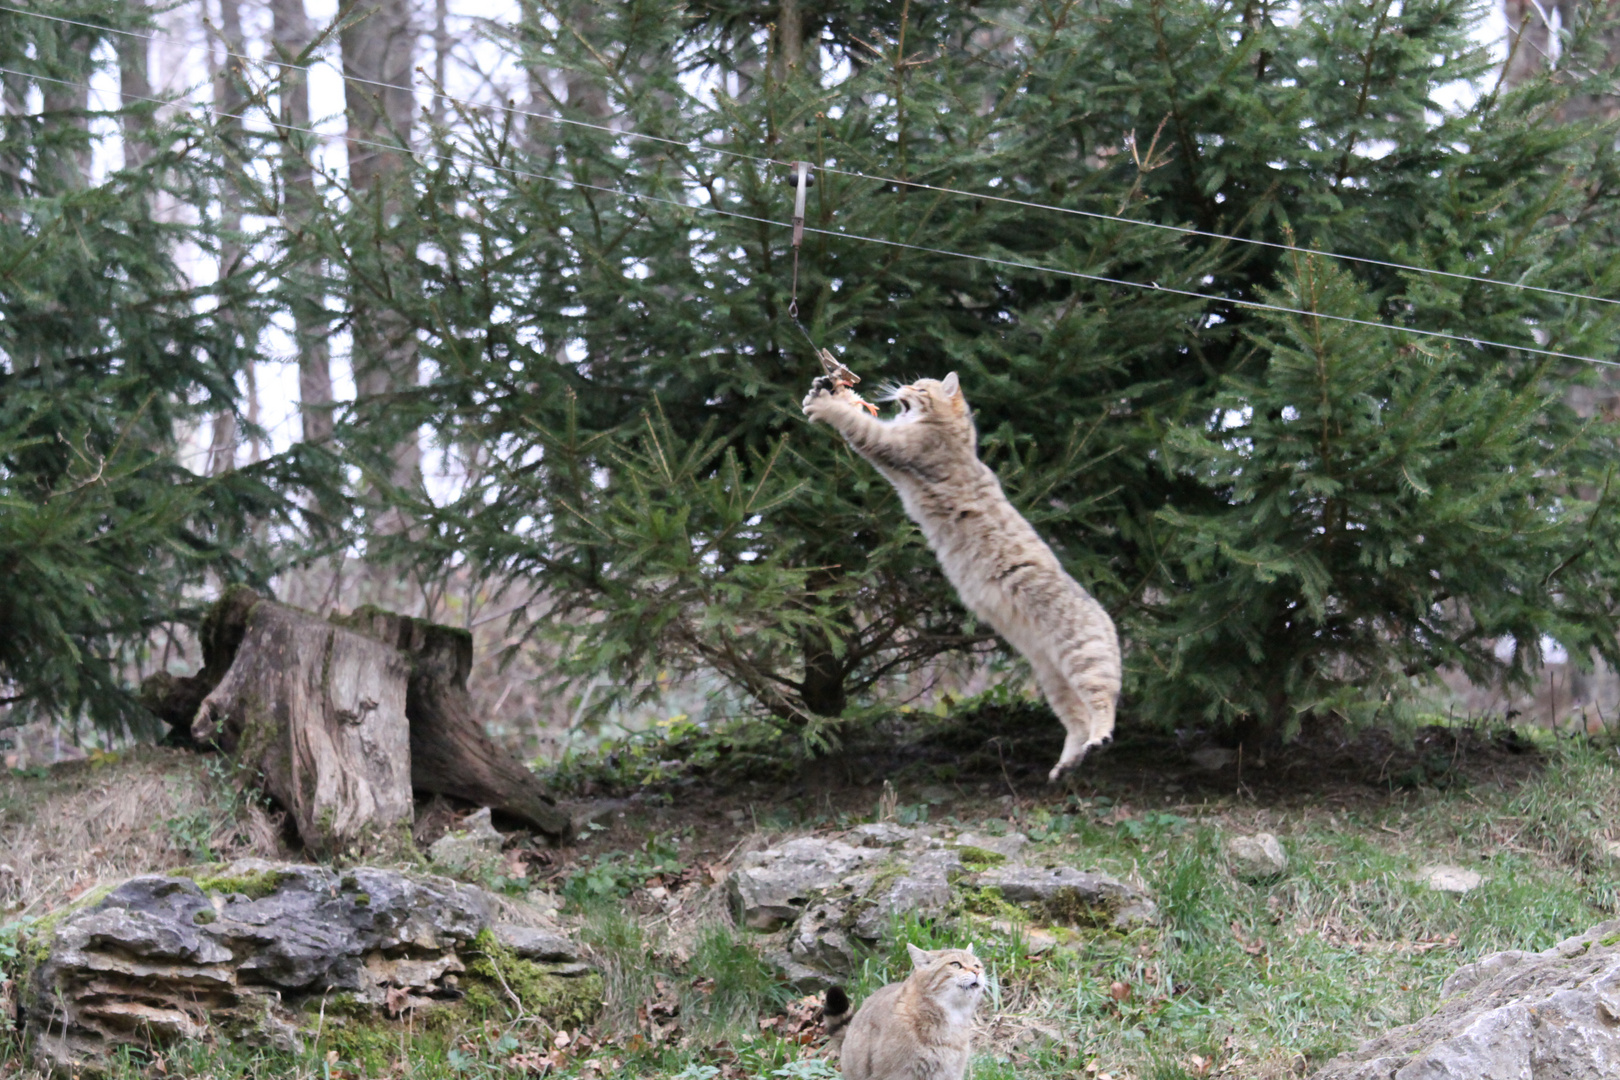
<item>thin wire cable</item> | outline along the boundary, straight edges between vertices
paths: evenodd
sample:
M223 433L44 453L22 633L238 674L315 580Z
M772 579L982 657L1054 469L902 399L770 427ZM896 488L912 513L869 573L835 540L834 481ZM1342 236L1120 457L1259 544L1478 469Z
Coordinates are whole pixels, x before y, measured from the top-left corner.
M879 183L907 186L957 196L1219 241L1342 260L1432 276L1618 306L1620 299L1458 272L1452 272L1366 256L1304 248L1297 245L1156 222L941 185L819 164L819 171ZM466 107L491 110L604 132L618 137L638 139L691 150L695 148L736 159L779 167L793 164L772 158L718 147L696 140L682 140L546 113L541 113L440 94L444 99ZM150 35L1 4L0 10L152 42L178 42L172 35ZM415 94L417 87L363 78L334 69L345 81ZM253 63L292 67L291 62L227 51L223 55Z
M1481 338L1295 308L1258 301L1200 293L1196 291L1047 266L1042 264L955 251L837 230L806 226L805 232L1018 269L1128 288L1166 293L1253 310L1261 310L1377 328L1415 336L1430 337L1482 347L1491 347L1603 366L1620 367L1618 361L1526 345L1518 345ZM466 154L439 154L426 151L411 151L413 155L443 162L460 162L500 173L609 194L616 197L647 201L791 230L791 223L713 206L700 205L666 197L634 192L482 161ZM0 67L0 73L87 89L87 85ZM396 151L400 149L396 144L350 137L349 143ZM276 124L278 130L322 135L317 129ZM257 114L213 113L217 119L259 119ZM132 95L131 99L171 105L173 100Z

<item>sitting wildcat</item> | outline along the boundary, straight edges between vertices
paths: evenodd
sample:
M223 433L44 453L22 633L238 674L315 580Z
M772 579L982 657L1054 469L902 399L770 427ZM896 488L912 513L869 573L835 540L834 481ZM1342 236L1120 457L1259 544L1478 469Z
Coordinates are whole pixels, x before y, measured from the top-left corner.
M995 474L977 458L975 426L954 372L941 381L923 378L892 393L901 413L886 422L869 415L859 397L825 377L817 378L802 405L809 421L829 423L897 489L907 513L919 526L965 606L991 626L1030 662L1038 685L1066 730L1065 745L1049 779L1079 764L1088 750L1111 739L1121 678L1121 653L1114 625L1105 610L1066 573L1051 550L1006 498Z
M830 1036L843 1032L840 1065L844 1080L963 1080L970 1053L973 1013L985 986L983 965L969 949L924 950L907 943L914 970L905 981L884 986L869 997L851 1019L849 998L838 987L828 991L824 1023Z

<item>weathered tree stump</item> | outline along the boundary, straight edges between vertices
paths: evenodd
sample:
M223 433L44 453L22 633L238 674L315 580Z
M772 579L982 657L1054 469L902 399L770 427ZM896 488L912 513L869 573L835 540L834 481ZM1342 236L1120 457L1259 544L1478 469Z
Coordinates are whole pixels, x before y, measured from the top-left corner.
M261 775L265 791L290 813L307 848L324 852L370 852L403 846L415 811L410 784L409 729L405 708L409 663L396 649L294 608L262 599L246 610L244 631L228 671L200 705L190 730L197 742L215 745Z
M566 837L571 828L570 818L546 792L536 776L486 735L476 715L467 685L473 659L473 644L470 632L364 606L340 622L357 631L393 646L410 659L411 669L406 702L410 736L411 784L418 793L447 795L515 818L548 835Z
M182 745L195 745L191 733L192 723L202 702L221 681L232 664L245 632L248 612L262 599L253 589L243 586L231 586L204 616L198 633L204 661L203 668L191 676L175 676L167 672L159 672L143 681L140 692L141 703L170 727L169 741Z
M394 848L408 839L414 793L446 795L513 817L560 841L572 838L571 818L546 793L537 777L486 736L465 685L472 665L472 640L466 632L370 608L328 621L236 586L211 609L201 628L205 667L192 677L154 676L142 686L142 700L186 741L218 747L258 774L265 792L289 812L306 847L318 852L368 852Z

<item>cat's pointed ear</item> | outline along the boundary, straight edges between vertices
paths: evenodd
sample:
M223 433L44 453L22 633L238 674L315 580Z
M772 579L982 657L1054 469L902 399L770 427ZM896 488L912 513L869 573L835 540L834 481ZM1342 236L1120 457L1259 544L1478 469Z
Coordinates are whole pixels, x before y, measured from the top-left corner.
M946 375L942 383L942 388L945 394L949 397L956 397L960 395L960 386L957 374L954 371Z
M974 947L972 941L967 946L965 951L970 955L974 955Z
M920 948L913 944L908 942L907 949L912 961L914 968L919 969L923 968L930 962L931 954L926 950Z

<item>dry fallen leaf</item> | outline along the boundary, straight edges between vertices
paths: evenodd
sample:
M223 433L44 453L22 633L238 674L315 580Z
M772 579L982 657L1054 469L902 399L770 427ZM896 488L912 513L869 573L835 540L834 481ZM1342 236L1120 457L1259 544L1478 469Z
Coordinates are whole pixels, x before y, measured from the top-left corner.
M1246 954L1258 956L1265 952L1266 946L1264 942L1258 938L1251 939L1245 936L1241 924L1235 920L1231 924L1232 933Z
M786 1003L782 1013L776 1016L763 1018L759 1022L760 1030L773 1032L783 1039L804 1045L814 1041L823 1034L822 1017L822 998L813 994Z
M391 987L386 990L384 1004L384 1010L389 1017L396 1017L409 1006L411 995L407 989L399 987Z
M566 1055L554 1053L540 1053L532 1051L524 1051L512 1055L506 1062L507 1066L514 1070L544 1074L551 1069L563 1067L566 1063Z

